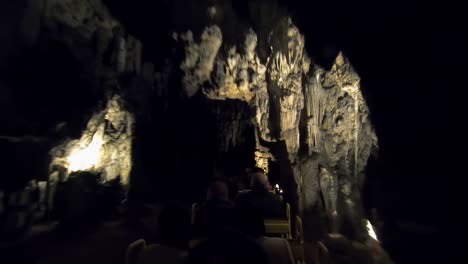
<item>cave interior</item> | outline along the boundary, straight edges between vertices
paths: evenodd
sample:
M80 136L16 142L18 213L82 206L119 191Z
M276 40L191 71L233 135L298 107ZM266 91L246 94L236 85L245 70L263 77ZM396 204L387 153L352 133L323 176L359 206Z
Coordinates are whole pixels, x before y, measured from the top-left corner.
M291 204L293 213L303 217L305 240L315 240L320 232L315 211L322 191L330 197L332 210L338 211L338 231L358 241L366 234L361 219L385 222L379 231L383 247L397 263L427 255L423 251L434 246L427 238L438 239L445 235L447 216L453 204L444 183L454 181L451 170L456 168L454 144L448 142L456 137L447 124L458 124L456 104L443 87L456 87L454 70L464 43L457 40L462 34L448 21L438 26L429 19L433 11L421 12L417 4L397 2L383 10L370 3L351 2L253 1L136 1L96 0L36 1L23 0L2 4L0 11L0 136L2 168L0 187L3 195L21 190L32 180L48 182L56 171L60 182L70 176L73 161L78 170L98 171L110 180L119 176L126 187L128 199L137 204L151 204L195 201L203 197L209 180L221 176L237 182L243 177L246 168L257 166L267 171L271 183L280 185L284 190L284 199ZM98 161L90 161L94 144L101 150ZM322 178L327 177L328 189L319 190ZM326 172L324 177L320 171L323 166ZM410 250L411 243L419 245Z

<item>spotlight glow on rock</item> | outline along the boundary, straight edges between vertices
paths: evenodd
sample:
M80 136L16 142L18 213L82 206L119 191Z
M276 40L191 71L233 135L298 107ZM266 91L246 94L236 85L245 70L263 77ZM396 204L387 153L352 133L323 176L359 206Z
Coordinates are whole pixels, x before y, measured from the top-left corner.
M66 168L66 175L63 175L63 180L67 179L70 173L78 171L87 171L100 174L101 180L108 181L120 177L122 184L128 184L132 165L132 144L134 120L133 114L125 109L125 102L117 95L115 95L108 100L106 108L93 114L82 134L80 138L66 141L60 145L53 148L50 153L52 157L51 168Z
M374 230L372 225L369 220L366 220L366 225L367 231L370 237L371 237L377 241L379 241Z
M102 129L94 134L91 142L86 146L81 146L74 149L67 158L69 166L68 168L69 172L79 171L83 171L87 170L92 169L100 164L102 146L104 142L103 139L103 133Z

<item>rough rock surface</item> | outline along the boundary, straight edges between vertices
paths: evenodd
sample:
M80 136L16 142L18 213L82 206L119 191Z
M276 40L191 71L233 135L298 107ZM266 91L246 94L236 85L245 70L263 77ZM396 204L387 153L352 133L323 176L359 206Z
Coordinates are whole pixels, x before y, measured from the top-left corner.
M102 180L110 180L120 176L123 184L128 184L132 165L132 137L134 121L133 115L125 110L123 101L119 96L115 96L109 100L105 109L95 114L89 121L87 126L80 139L67 141L63 144L55 147L51 150L52 161L51 166L60 166L67 169L69 173L75 171L91 171L101 173Z
M361 208L360 194L365 172L365 168L372 149L377 146L377 138L369 119L369 111L360 90L360 79L343 53L339 53L332 68L329 72L317 65L312 65L304 49L304 37L289 19L281 19L272 31L268 40L270 47L266 61L262 63L258 57L257 34L251 29L244 34L244 46L240 47L222 43L221 29L216 26L207 27L202 35L200 44L195 43L191 32L185 33L185 59L181 65L184 75L184 87L189 98L201 89L203 93L208 99L219 100L235 99L244 102L251 108L250 119L256 130L257 140L257 150L254 155L259 167L268 168L269 157L274 158L276 153L269 153L266 144L273 144L280 139L285 141L289 159L294 172L294 180L297 185L300 211L305 211L319 203L321 193L327 201L338 204L337 212L340 222L351 222L356 233L362 233L361 219L364 217ZM319 165L327 171L326 191L320 187ZM233 135L229 133L228 138L232 139Z
M211 26L213 27L206 28L202 34L200 44L195 44L193 37L193 33L189 31L181 36L182 39L187 42L186 49L186 55L185 59L181 65L181 69L185 72L189 72L192 74L186 74L183 81L186 89L187 94L189 97L194 95L200 88L203 83L209 80L211 72L214 67L214 62L217 54L222 42L222 37L221 30L216 26Z
M136 76L142 72L142 43L133 36L126 33L122 24L111 16L108 10L100 0L54 0L45 2L42 13L48 38L66 45L79 63L85 65L86 72L81 73L95 85L95 92L100 94L100 100L107 100L107 104L104 110L94 113L79 139L67 139L64 143L54 147L51 151L52 161L50 166L52 170L58 166L65 168L67 172L63 177L67 177L71 171L86 170L102 173L103 180L109 180L121 176L123 184L128 184L132 166L132 152L133 130L135 119L135 115L127 110L128 100L137 105L132 108L136 112L144 106L140 97L146 97L148 88L142 91L138 80L143 78L133 77L129 83L123 83L119 77L123 74L132 74ZM145 72L146 75L154 75L154 70L150 68L151 72Z
M290 20L287 21L287 50L283 49L274 52L272 63L270 65L270 76L272 81L275 82L279 90L280 100L279 98L280 112L280 138L285 140L290 159L293 160L299 148L299 128L300 114L304 105L304 101L302 89L302 78L307 74L309 67L309 60L304 50L304 38Z
M261 148L260 150L255 151L255 159L256 167L263 169L266 174L268 174L269 170L269 164L273 157L269 151L268 150L268 149Z
M213 117L214 115L217 129L217 140L220 151L226 152L230 149L240 145L245 142L245 132L250 124L247 122L249 117L248 114L248 107L241 102L232 100L221 103L222 102L216 102L212 106Z
M100 0L53 0L51 1L47 1L45 12L45 16L53 21L57 21L75 30L85 37L90 38L95 31L100 28L104 28L110 30L114 27L119 24L116 20L111 17L107 9Z

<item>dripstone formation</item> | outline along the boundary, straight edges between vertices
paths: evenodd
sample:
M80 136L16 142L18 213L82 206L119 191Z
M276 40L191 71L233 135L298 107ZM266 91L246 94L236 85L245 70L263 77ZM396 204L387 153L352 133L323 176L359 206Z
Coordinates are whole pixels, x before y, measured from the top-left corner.
M350 235L357 237L366 233L361 220L364 218L360 197L367 162L372 150L378 147L377 138L369 118L369 111L360 89L360 78L347 59L342 53L338 54L332 69L328 71L310 61L305 48L305 39L289 17L279 20L266 41L270 50L263 50L262 54L268 54L266 59L260 60L257 34L251 28L243 33L243 42L240 46L223 42L223 30L216 25L207 26L196 42L191 30L181 34L180 39L185 48L185 56L180 65L183 75L183 86L189 98L200 92L208 99L224 101L239 100L248 108L248 119L237 120L237 125L246 122L254 126L256 138L256 152L252 153L259 167L268 169L268 162L273 159L280 159L280 152L269 151L269 147L280 141L285 141L287 157L294 176L290 179L297 188L295 192L298 213L304 216L306 224L309 217L317 217L309 212L323 203L331 231L345 228ZM235 130L238 126L225 126L224 133L232 138ZM238 107L232 111L246 111Z

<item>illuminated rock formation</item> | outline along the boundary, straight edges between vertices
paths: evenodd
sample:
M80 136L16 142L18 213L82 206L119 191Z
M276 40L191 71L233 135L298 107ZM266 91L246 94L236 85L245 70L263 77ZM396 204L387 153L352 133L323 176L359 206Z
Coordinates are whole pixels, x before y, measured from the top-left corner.
M138 103L133 109L139 110L144 107L140 99L145 96L145 91L141 91L135 82L129 85L123 84L118 78L123 74L139 74L142 70L142 44L138 39L126 33L122 24L111 16L106 7L98 0L88 0L82 1L66 0L64 1L47 1L42 12L46 27L50 31L50 35L57 41L65 44L80 63L86 65L87 77L97 84L94 92L99 94L101 100L109 94L115 95L107 99L107 105L105 109L94 114L88 122L86 127L79 139L69 140L51 150L52 162L50 168L63 167L67 171L61 177L67 177L69 173L76 171L89 171L100 173L103 180L109 180L120 176L124 184L128 184L132 166L132 146L133 128L135 121L134 114L127 111L126 107L128 98ZM129 94L125 99L118 94L125 93Z
M241 48L228 44L222 44L222 33L219 27L212 26L204 30L199 44L195 43L191 32L185 33L185 59L181 65L184 75L184 88L189 97L194 96L199 89L208 99L219 100L235 99L243 102L250 107L250 121L255 127L257 138L257 150L254 155L257 165L267 169L269 163L278 153L268 151L267 145L281 140L285 141L289 160L294 174L294 179L298 192L299 214L318 204L322 192L330 215L329 221L351 222L357 233L365 233L365 227L360 223L363 216L360 194L364 178L366 165L372 149L377 147L377 139L369 119L369 112L365 101L360 91L360 79L342 53L338 54L335 63L329 72L317 65L312 65L304 49L305 41L298 28L288 19L281 19L269 35L270 51L265 63L259 60L256 33L251 29L244 34L244 44ZM326 176L320 177L319 167L326 172ZM234 135L227 134L231 141ZM231 111L242 111L238 108Z
M105 109L93 115L88 124L80 139L71 140L52 149L51 152L52 160L51 167L59 166L67 169L67 174L77 171L88 171L100 173L102 180L107 181L120 176L123 184L128 184L132 165L131 152L132 154L132 137L134 121L133 115L124 109L124 105L122 100L119 96L115 96L109 100Z
M199 89L204 82L209 80L211 71L213 70L215 59L222 42L222 36L221 31L217 25L206 29L202 34L200 43L196 44L193 39L193 34L189 31L181 36L182 39L187 42L185 59L181 65L181 69L186 72L191 72L191 74L185 74L183 82L188 96L193 96Z

